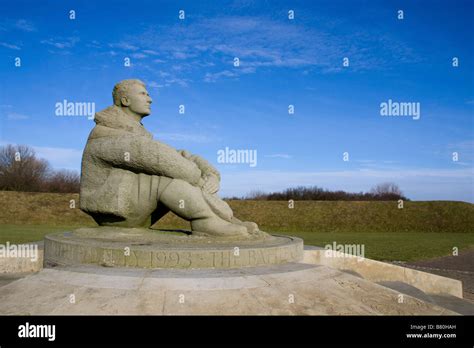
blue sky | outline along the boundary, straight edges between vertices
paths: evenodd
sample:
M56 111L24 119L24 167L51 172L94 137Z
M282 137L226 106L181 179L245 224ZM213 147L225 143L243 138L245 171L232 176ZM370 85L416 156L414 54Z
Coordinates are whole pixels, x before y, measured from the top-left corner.
M417 200L458 200L474 202L473 166L474 162L474 40L474 1L333 1L116 1L109 3L94 1L1 1L0 34L0 143L30 144L56 168L79 169L82 150L94 122L86 117L59 117L55 115L55 104L64 100L75 102L94 102L97 111L111 105L112 86L121 79L138 78L145 82L153 99L152 114L143 121L156 139L204 156L223 173L221 195L242 195L254 190L273 191L301 185L317 185L325 188L352 191L366 191L376 184L388 181L397 183L409 198ZM418 120L408 117L382 117L379 104L388 100L420 103L421 114ZM217 151L224 148L257 150L258 165L217 163ZM459 57L459 67L452 67L452 57ZM177 112L180 104L186 105L185 115ZM404 20L397 19L397 10L404 10ZM290 103L296 108L293 115L287 114ZM185 10L185 20L178 19L179 10ZM131 58L131 67L124 67L125 57ZM76 20L69 19L69 10L75 10ZM21 67L15 67L15 57L21 57ZM294 10L295 19L288 19L288 10ZM240 67L234 67L234 57L240 58ZM349 58L349 67L343 67L343 57ZM349 161L343 161L343 152L349 152ZM458 152L458 162L452 159L452 152Z

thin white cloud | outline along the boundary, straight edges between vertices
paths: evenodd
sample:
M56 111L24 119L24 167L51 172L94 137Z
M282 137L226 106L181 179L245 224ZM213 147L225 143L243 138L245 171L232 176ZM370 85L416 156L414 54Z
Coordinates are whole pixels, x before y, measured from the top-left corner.
M73 37L63 38L59 37L57 38L52 38L40 41L42 44L46 44L54 47L61 50L66 48L70 48L74 47L76 43L80 41L79 37Z
M151 88L162 88L165 86L158 83L155 81L151 81L147 83L147 86Z
M33 23L24 19L20 19L16 21L15 26L16 28L26 32L32 32L37 31L37 30Z
M31 32L38 31L33 23L33 22L23 19L14 20L8 19L3 19L0 23L0 31L4 31L19 30L26 32Z
M135 51L140 50L138 49L140 48L135 45L125 42L119 42L121 43L117 43L109 44L110 47L130 51Z
M150 55L159 55L159 53L153 50L143 50L143 53Z
M214 139L208 136L198 134L176 133L159 133L161 132L153 134L156 140L161 141L166 141L181 142L204 143L208 143L214 141Z
M102 48L102 44L98 41L96 40L92 40L91 42L86 44L87 47L96 48Z
M226 77L231 78L237 77L240 75L237 72L228 70L226 70L222 71L213 73L206 73L204 80L206 82L215 82L222 77Z
M182 60L195 57L198 55L194 54L191 54L180 51L175 51L177 52L173 52L173 58L178 59L182 59Z
M2 46L10 49L17 50L21 50L21 47L16 45L7 43L5 42L0 42L0 46Z
M167 86L171 85L172 84L176 84L182 87L187 87L189 86L188 81L189 83L190 79L172 78L165 80Z
M279 158L288 159L292 158L292 156L287 154L273 154L271 155L266 155L263 157L272 158Z
M176 82L182 79L205 66L211 68L205 72L202 78L205 82L213 82L227 78L236 78L240 75L254 73L261 69L288 68L301 68L307 74L315 70L319 73L336 73L342 69L342 57L350 57L351 70L384 69L388 66L393 66L393 61L414 62L419 60L412 49L403 42L375 28L368 30L355 30L342 38L334 33L330 24L314 27L307 25L302 21L289 21L284 16L276 19L262 16L223 16L216 18L198 18L184 27L180 25L166 26L150 26L137 35L128 34L123 38L122 45L142 52L151 51L160 53L159 63L180 61L167 69L173 70L173 77ZM240 69L234 69L232 60L236 57L240 59ZM155 73L157 69L152 65L146 67L151 73ZM381 57L380 51L388 53ZM221 69L223 65L228 64L228 68Z
M171 75L170 73L165 71L160 70L156 72L158 73L157 74L161 77L163 78L170 77Z
M143 59L149 56L145 55L147 54L139 53L134 53L130 56L132 56L132 58L139 59Z
M20 113L10 112L11 113L7 113L7 119L10 120L22 120L29 119L29 116Z

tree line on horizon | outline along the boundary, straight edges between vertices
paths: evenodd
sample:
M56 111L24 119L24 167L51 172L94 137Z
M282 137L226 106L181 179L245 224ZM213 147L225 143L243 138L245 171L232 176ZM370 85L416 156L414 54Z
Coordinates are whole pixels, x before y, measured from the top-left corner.
M76 171L64 170L53 170L47 160L38 158L33 148L26 145L12 145L0 146L0 190L7 191L38 192L65 193L80 193L80 175ZM301 186L286 189L280 192L272 192L254 191L242 197L226 197L230 200L282 200L286 201L293 200L349 201L398 200L408 200L396 184L387 182L375 185L369 192L352 193L339 190L333 191L314 186Z
M308 200L327 201L375 201L410 200L404 196L398 185L388 182L375 185L369 192L362 192L354 193L341 190L333 191L316 186L301 186L286 189L280 192L273 192L253 191L243 197L233 197L227 198L233 200L254 200L277 201L287 201L291 200L298 201Z

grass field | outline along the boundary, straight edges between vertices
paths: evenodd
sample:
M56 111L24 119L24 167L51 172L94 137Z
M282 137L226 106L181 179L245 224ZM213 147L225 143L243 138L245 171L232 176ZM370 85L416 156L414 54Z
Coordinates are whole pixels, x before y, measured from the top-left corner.
M420 202L404 202L404 209L398 209L397 202L333 202L307 201L295 202L295 208L289 209L287 202L267 201L230 201L236 217L257 222L262 230L301 237L305 240L305 244L322 246L336 242L340 244L364 244L366 257L382 260L412 261L451 254L454 246L460 250L474 247L474 205L470 203L442 201ZM75 194L0 192L0 244L28 242L42 239L45 234L56 231L72 229L81 226L95 226L94 221L79 209L79 196ZM168 214L154 228L189 228L189 223L172 214Z

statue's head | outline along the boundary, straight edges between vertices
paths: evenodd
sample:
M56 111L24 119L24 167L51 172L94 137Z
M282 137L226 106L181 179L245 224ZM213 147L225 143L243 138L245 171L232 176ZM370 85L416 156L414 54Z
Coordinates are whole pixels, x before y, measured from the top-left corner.
M148 93L144 84L142 81L135 79L131 79L127 80L123 80L115 85L112 93L114 104L117 106L128 109L128 113L131 113L143 117L150 115L151 111L150 107L152 100Z

